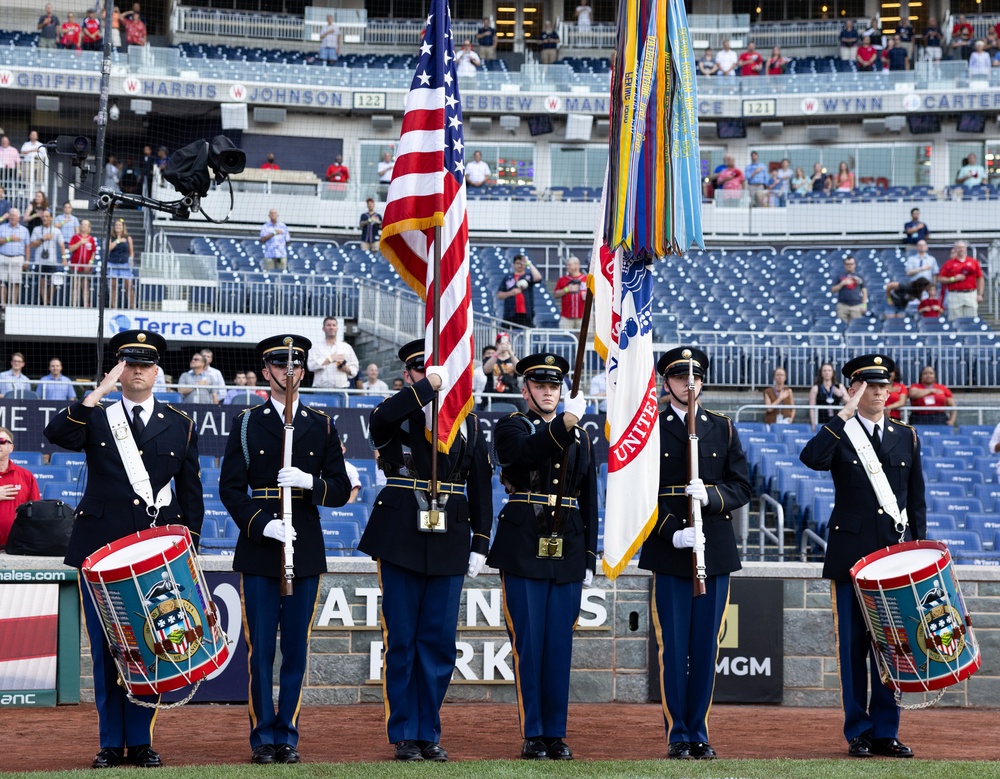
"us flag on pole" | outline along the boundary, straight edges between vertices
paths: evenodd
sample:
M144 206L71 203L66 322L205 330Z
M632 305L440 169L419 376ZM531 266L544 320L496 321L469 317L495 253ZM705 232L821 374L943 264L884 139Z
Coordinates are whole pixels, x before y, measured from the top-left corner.
M380 249L411 288L426 302L425 325L425 364L445 366L454 384L440 400L438 449L447 453L462 423L472 408L472 364L473 342L462 119L449 8L445 0L432 0L415 76L407 96L403 123L385 209ZM434 279L435 228L441 226L441 280ZM440 354L433 354L433 327L436 316L440 321ZM434 311L434 287L441 283L440 311ZM430 429L429 406L426 425Z

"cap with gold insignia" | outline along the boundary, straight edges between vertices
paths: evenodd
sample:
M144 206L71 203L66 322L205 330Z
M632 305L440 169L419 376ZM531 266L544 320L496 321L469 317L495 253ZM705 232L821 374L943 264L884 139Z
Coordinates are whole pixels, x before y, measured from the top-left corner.
M303 336L292 334L283 334L269 337L259 342L256 347L264 363L279 366L287 367L289 344L292 348L293 366L298 367L305 367L308 351L312 346L311 341Z
M570 367L567 359L555 354L543 352L530 355L520 360L515 367L516 373L524 378L537 382L546 383L561 384L565 376L569 373Z
M167 348L166 340L159 334L141 330L128 330L116 334L110 341L109 346L115 354L116 361L124 360L128 364L157 365Z
M406 370L424 371L424 363L425 343L424 339L417 339L410 342L399 349L398 354L399 359L403 363Z
M664 377L675 376L687 376L689 372L689 361L693 360L693 373L695 377L704 379L709 369L710 361L706 353L696 347L686 346L680 346L668 351L661 356L657 363L657 372Z
M842 372L850 384L859 381L864 381L870 384L890 384L889 376L895 369L895 363L889 356L877 354L867 354L852 359L843 366Z

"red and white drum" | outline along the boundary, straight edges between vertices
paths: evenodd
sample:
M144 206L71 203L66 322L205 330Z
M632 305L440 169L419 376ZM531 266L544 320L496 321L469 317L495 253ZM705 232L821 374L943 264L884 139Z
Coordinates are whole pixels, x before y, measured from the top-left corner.
M82 572L104 627L104 631L125 687L132 695L154 695L178 689L202 680L225 664L229 652L226 638L195 555L189 530L184 526L170 525L143 530L114 542L93 553L83 563Z
M850 571L873 643L883 683L899 692L924 692L941 689L963 681L980 668L981 658L947 546L939 541L917 540L894 545L862 558Z

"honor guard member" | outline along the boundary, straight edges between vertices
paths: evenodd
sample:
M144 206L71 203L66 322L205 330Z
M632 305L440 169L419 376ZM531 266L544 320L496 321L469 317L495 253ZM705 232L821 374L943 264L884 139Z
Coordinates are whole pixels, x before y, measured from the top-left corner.
M847 402L831 420L821 427L800 453L800 461L813 470L832 472L836 501L828 523L829 534L822 576L830 578L844 715L844 734L849 744L848 754L855 757L881 756L911 758L914 752L898 741L900 710L892 690L882 683L849 570L865 555L906 540L926 538L926 502L919 443L915 429L885 415L884 408L895 363L887 355L869 354L852 359L841 369L849 385Z
M687 424L689 371L693 372L696 402L700 397L710 362L705 352L693 347L678 347L663 354L657 364L657 371L664 377L670 403L659 415L661 453L657 526L642 546L638 567L653 572L652 620L657 642L661 681L661 696L668 741L668 757L675 759L713 759L717 755L709 743L708 718L714 688L719 634L729 600L730 573L741 568L733 526L733 513L749 501L751 494L746 457L731 419L696 405L696 431L698 439L698 479L688 481L690 442ZM706 569L705 596L693 596L693 550L696 534L689 515L689 495L701 504Z
M488 563L501 571L505 619L513 651L520 724L523 738L522 759L572 759L573 754L565 742L573 634L580 612L582 588L591 586L596 565L597 509L596 466L587 433L577 426L587 407L582 393L566 400L563 414L556 413L564 378L570 370L567 361L558 355L539 352L517 362L516 373L523 378L522 395L527 404L527 414L517 412L497 422L494 429L494 448L510 500L501 511Z
M248 644L250 740L253 764L298 763L298 721L312 619L317 601L320 575L328 571L318 506L344 506L352 492L336 427L329 416L300 402L299 394L310 341L299 335L277 335L256 344L263 362L263 375L270 385L271 399L240 414L231 430L220 474L220 498L240 529L232 568L240 573L244 610L244 630ZM291 595L281 595L285 533L279 487L292 490L292 528L294 575ZM285 403L292 403L293 445L290 465L284 465ZM273 704L273 669L278 628L281 632L281 660L277 711ZM291 338L292 375L288 373L289 347L285 339Z
M432 449L425 431L424 409L437 393L446 394L450 385L445 367L424 366L424 339L409 343L399 351L407 387L381 402L370 414L369 437L387 481L377 498L358 549L377 560L382 597L382 619L384 643L383 693L388 741L394 744L395 760L445 762L449 756L440 744L440 709L455 668L457 623L464 575L476 576L484 564L492 522L492 472L487 446L476 415L469 413L447 454L437 453L439 511L431 513L428 496Z
M152 390L167 343L160 334L132 329L115 335L109 343L116 362L95 390L57 414L44 429L45 436L54 445L86 454L88 475L86 490L75 511L75 519L64 563L79 568L87 557L107 544L155 525L182 524L189 528L197 549L204 511L196 428L192 420L180 411L156 400ZM83 594L82 600L93 665L94 693L100 728L100 749L92 763L93 769L127 765L160 767L161 758L151 745L155 710L129 701L126 690L120 685L117 667L104 638L102 623L89 594ZM101 401L121 382L122 401L101 405ZM156 702L157 697L138 696L143 702Z

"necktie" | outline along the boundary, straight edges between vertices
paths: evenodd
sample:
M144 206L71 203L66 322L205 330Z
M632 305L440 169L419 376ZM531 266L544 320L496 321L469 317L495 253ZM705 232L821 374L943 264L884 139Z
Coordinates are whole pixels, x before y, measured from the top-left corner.
M875 425L872 438L873 443L873 447L877 455L880 452L881 438L880 432L881 426L879 425Z
M138 405L133 406L133 429L137 440L141 437L143 430L144 432L145 425L142 419L142 406Z

